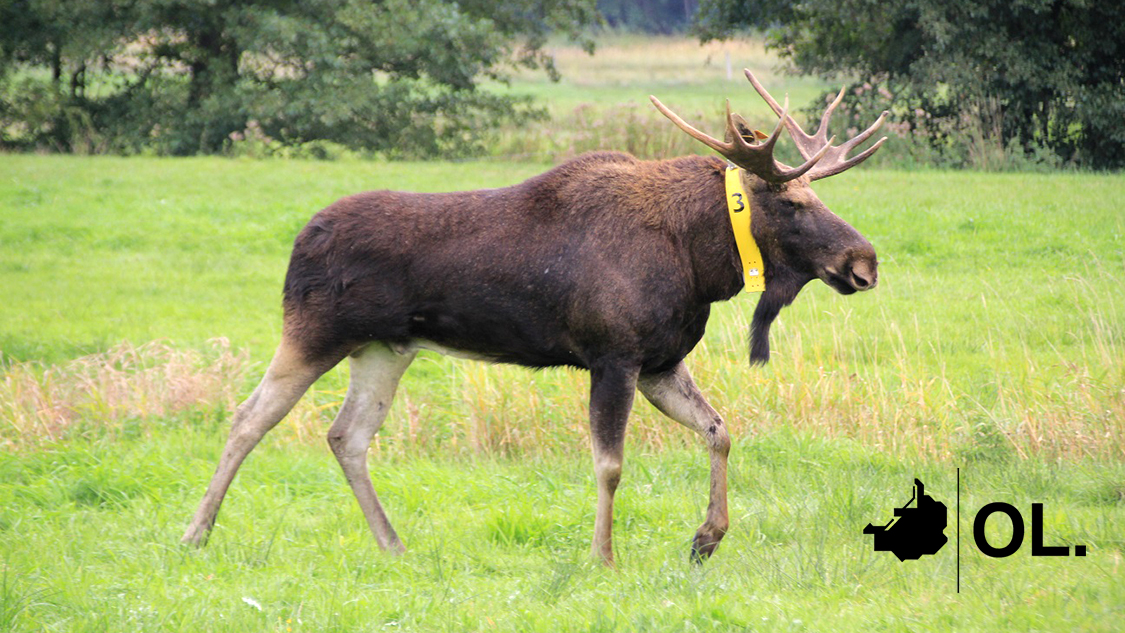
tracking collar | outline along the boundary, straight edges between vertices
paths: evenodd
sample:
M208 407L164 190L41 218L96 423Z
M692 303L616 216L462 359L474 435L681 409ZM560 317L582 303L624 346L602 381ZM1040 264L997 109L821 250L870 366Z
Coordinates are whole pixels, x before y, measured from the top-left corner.
M741 178L742 169L735 165L729 163L725 175L727 207L742 267L744 283L744 290L751 292L761 292L765 290L764 263L760 250L751 233L751 217L750 198L746 195Z

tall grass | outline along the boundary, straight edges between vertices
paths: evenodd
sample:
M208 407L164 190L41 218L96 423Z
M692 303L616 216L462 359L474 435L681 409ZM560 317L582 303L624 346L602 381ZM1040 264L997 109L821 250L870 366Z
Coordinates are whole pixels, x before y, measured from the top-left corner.
M1111 300L1083 315L1094 326L1078 358L1058 352L1044 356L1025 346L1003 352L989 341L987 352L994 376L985 393L972 392L977 385L907 342L925 336L917 321L907 324L885 311L864 329L886 332L882 341L857 337L849 310L827 314L824 320L794 318L779 333L774 345L803 353L777 356L766 370L746 370L741 356L748 327L745 310L722 305L707 338L688 363L737 436L791 428L820 437L844 437L888 453L949 460L1062 459L1125 460L1125 349ZM0 438L9 449L24 450L75 437L119 433L127 420L143 429L170 416L194 413L224 418L262 369L251 365L248 353L233 353L224 339L206 353L154 343L138 346L126 344L64 364L21 363L5 368L0 386ZM549 455L585 452L587 375L577 370L560 369L537 372L426 356L420 357L413 371L422 377L406 381L373 448L375 455ZM341 367L319 383L274 434L279 442L319 443L343 399L346 373ZM630 434L639 446L655 451L695 444L696 439L638 400ZM838 310L813 294L803 312Z
M246 352L234 353L226 339L216 339L209 350L178 349L157 341L139 345L122 343L108 350L60 364L33 362L18 363L5 368L0 386L0 442L9 448L30 449L67 439L73 441L87 433L97 437L119 433L129 421L152 421L189 412L212 412L228 410L235 405L247 374L248 358Z
M747 367L746 338L755 297L747 294L715 307L707 335L687 362L705 392L739 436L791 427L823 437L851 438L875 450L950 459L1122 459L1125 310L1120 282L1125 275L1119 241L1125 222L1114 202L1125 194L1120 176L907 173L861 169L816 184L822 200L874 242L881 261L880 286L860 296L840 297L816 281L782 314L773 332L774 357L766 368ZM9 180L0 181L0 283L9 302L1 312L0 443L19 451L70 438L134 432L173 419L224 421L235 402L251 391L277 341L281 282L291 238L314 211L342 194L368 189L440 190L504 185L545 169L532 163L400 164L0 156ZM495 367L422 354L410 369L375 448L376 455L535 455L585 453L587 378L583 372ZM346 390L346 367L327 375L273 436L281 442L318 445ZM698 440L639 401L628 435L655 450L696 444ZM205 343L215 336L228 336L237 352ZM137 341L139 346L114 347L120 340Z

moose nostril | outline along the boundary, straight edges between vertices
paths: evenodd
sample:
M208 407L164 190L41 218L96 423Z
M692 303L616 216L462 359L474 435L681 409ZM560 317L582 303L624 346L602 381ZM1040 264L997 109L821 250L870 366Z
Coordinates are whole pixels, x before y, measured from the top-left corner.
M852 282L855 288L861 290L874 286L874 281L867 278L853 271L852 272Z

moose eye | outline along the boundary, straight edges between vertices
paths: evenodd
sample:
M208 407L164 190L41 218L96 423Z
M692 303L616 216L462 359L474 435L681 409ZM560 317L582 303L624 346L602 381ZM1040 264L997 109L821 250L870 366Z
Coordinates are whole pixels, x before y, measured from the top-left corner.
M792 215L797 211L798 207L793 201L784 199L779 200L778 209L780 212L786 215Z

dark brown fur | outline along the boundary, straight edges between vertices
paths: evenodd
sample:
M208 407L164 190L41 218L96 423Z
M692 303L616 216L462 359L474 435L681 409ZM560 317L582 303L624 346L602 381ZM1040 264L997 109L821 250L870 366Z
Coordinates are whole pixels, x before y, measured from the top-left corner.
M568 365L587 368L604 356L622 356L640 362L644 371L671 367L694 347L703 333L710 302L732 297L741 287L730 231L714 230L726 221L721 179L722 161L697 157L647 164L624 154L601 153L584 156L513 187L464 193L420 194L381 191L346 197L316 215L296 240L285 287L285 335L302 344L308 356L334 363L360 344L373 340L404 341L421 338L502 361L537 367Z
M421 339L502 361L537 367L564 365L589 368L601 358L618 357L639 363L643 372L658 372L676 365L701 339L712 302L732 298L743 286L725 204L722 160L697 156L647 163L622 153L587 154L529 180L508 188L458 193L426 194L379 191L346 197L317 214L297 237L285 283L285 337L299 343L311 360L334 364L364 342ZM752 359L768 360L768 328L773 319L816 274L813 258L852 248L871 249L855 231L823 209L801 208L784 203L784 188L760 183L753 191L754 232L766 261L767 287L754 316Z

